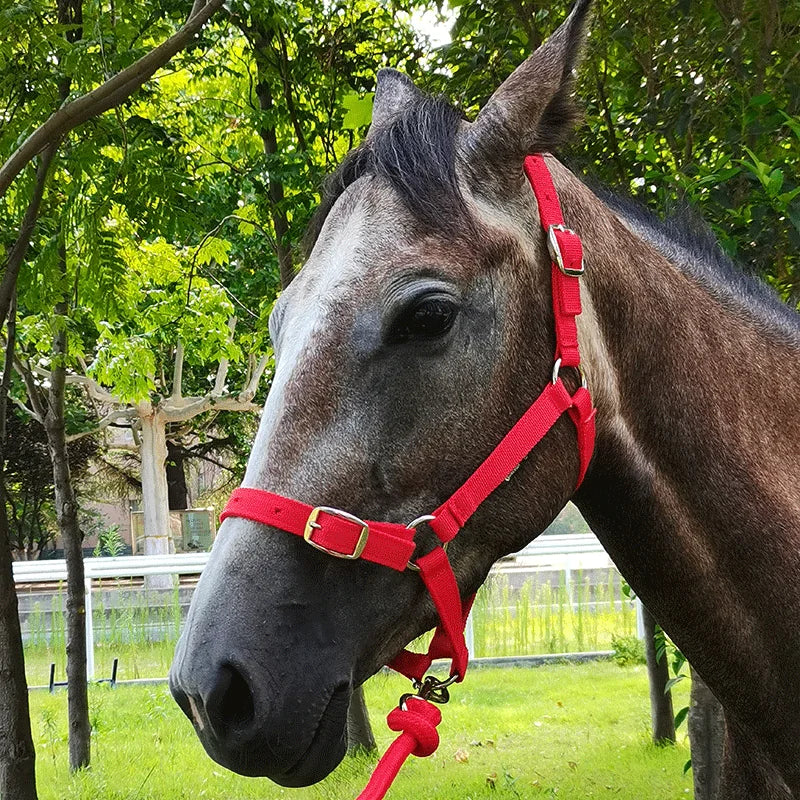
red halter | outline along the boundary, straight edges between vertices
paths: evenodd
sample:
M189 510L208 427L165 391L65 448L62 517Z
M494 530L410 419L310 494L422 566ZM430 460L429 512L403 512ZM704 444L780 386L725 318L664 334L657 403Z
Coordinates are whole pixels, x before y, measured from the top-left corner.
M388 715L389 728L402 732L379 762L369 782L357 800L381 800L408 755L428 756L439 746L436 728L442 715L430 702L448 702L448 685L463 680L469 657L463 633L473 598L462 604L456 580L444 549L482 503L516 468L566 411L576 426L579 461L578 486L582 481L593 452L595 432L595 410L583 377L578 346L576 316L581 313L579 278L584 272L582 246L579 236L566 227L551 175L542 155L527 156L523 168L533 188L552 261L552 292L556 339L555 363L551 382L475 472L440 507L406 526L394 523L366 521L339 509L311 506L261 489L243 488L235 489L220 518L241 517L303 537L308 544L330 555L345 559L363 559L400 571L410 568L418 571L433 600L440 620L426 655L403 651L388 666L413 680L417 695L404 695L399 706ZM412 563L416 526L426 521L442 544ZM424 676L433 659L451 658L450 678L442 681ZM560 378L561 367L575 367L581 374L582 386L571 395Z

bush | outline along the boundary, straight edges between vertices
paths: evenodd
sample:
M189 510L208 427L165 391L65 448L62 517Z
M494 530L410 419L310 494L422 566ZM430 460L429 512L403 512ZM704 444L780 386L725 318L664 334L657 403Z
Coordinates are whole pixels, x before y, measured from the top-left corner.
M646 663L646 658L644 642L636 636L632 635L618 636L612 635L612 647L614 651L613 659L619 666L627 666Z

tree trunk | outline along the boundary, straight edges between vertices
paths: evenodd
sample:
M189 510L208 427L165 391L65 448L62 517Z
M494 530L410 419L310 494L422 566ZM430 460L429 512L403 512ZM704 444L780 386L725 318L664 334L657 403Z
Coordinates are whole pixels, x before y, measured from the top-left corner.
M141 481L142 485L144 526L144 555L166 555L175 551L171 536L166 466L167 454L166 423L161 414L148 403L140 403L138 407L141 426ZM152 575L145 578L146 589L171 589L174 585L173 577L169 575Z
M359 686L353 693L348 710L347 726L348 742L348 752L364 751L371 752L376 751L376 745L370 724L364 698L363 687Z
M669 676L668 664L665 653L660 659L657 658L655 637L656 621L647 608L642 604L642 614L644 626L647 667L649 680L651 713L653 739L656 744L660 745L672 743L676 741L673 706L671 692L665 691Z
M719 792L725 733L725 724L723 712L720 704L696 672L691 668L691 681L690 708L688 714L688 730L690 742L695 800L716 800Z
M289 239L289 223L287 214L284 208L284 188L282 183L276 179L271 170L268 182L268 193L275 236L281 283L285 289L294 277L293 254ZM255 40L251 39L257 70L257 81L255 89L261 111L265 112L263 118L270 119L274 110L273 97L267 74L268 66L268 58L265 54L268 48L268 36L263 31ZM274 156L279 152L276 130L273 122L268 125L260 125L259 131L265 155Z
M64 411L67 349L66 303L60 302L55 307L55 330L52 347L53 363L44 422L53 469L57 518L64 546L67 569L67 652L69 765L72 771L88 766L90 761L90 739L91 727L89 722L86 653L84 574L81 533L77 513L77 503L71 479L66 440ZM63 269L65 265L65 255L62 248L60 255Z
M166 478L168 487L168 507L170 511L184 510L189 507L185 468L185 461L182 448L167 438Z
M13 572L3 474L5 433L4 424L0 434L0 796L6 800L37 800L35 773L35 752L32 739L24 658ZM0 385L0 420L5 420L8 389L14 343L13 325L10 320L3 379Z

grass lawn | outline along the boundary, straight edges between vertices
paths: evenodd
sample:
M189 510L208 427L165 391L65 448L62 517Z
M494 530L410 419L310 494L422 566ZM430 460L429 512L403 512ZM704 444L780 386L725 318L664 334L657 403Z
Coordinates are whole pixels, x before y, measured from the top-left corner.
M689 757L684 725L678 746L658 749L649 743L649 706L645 667L621 668L609 662L578 665L556 665L525 669L474 669L463 685L455 687L450 705L443 707L442 742L437 753L428 759L410 759L388 796L390 800L469 800L480 798L618 798L622 800L674 800L691 796L691 773L683 775L683 766ZM346 759L336 772L318 786L299 790L282 789L266 780L241 778L216 765L205 754L192 729L170 697L166 685L139 687L93 687L90 696L93 737L93 768L71 778L66 767L66 694L31 693L31 712L38 755L39 797L43 800L235 800L287 798L298 800L353 800L365 784L371 765L368 759ZM398 677L380 675L367 683L367 700L381 751L392 741L383 719L408 684ZM676 687L676 710L687 703L685 682Z

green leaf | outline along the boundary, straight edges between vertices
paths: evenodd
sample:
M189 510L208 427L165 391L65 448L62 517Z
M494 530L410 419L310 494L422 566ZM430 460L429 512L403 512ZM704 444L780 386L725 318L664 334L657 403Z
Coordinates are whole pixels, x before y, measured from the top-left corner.
M758 107L766 105L772 101L773 99L772 95L768 93L761 93L750 98L749 105L754 107Z
M784 173L778 168L776 168L770 173L766 187L769 194L773 196L778 194L782 187L784 179Z
M239 233L245 236L250 236L254 234L256 230L255 226L241 220L251 220L254 222L258 222L258 212L255 205L251 203L241 207L236 212L236 216L240 218L238 229Z
M689 706L685 706L678 711L675 715L674 720L674 726L677 730L684 721L687 716L689 710Z
M374 93L368 93L361 97L355 92L350 92L342 99L342 104L346 111L342 124L342 128L350 130L356 130L370 124L372 116Z
M683 770L683 774L686 775L688 771L692 768L692 762L690 758L684 765Z
M204 241L197 253L196 262L202 265L208 265L214 262L223 265L228 263L231 245L228 241L215 237L210 237Z
M683 680L687 676L683 675L679 675L670 679L666 682L664 690L664 694L666 694L677 684Z

